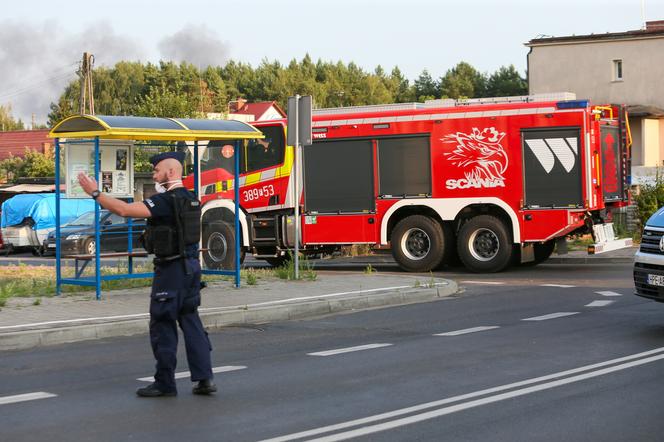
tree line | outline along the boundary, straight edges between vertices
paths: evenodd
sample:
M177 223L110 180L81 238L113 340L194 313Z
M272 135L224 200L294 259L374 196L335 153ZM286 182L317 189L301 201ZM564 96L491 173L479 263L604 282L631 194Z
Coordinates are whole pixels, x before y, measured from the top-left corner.
M158 62L159 64L122 61L111 67L99 67L93 72L95 109L98 114L170 117L196 117L211 112L227 113L229 101L241 98L250 101L276 101L284 110L288 97L297 94L313 96L317 108L423 101L427 99L502 96L527 94L527 83L513 65L501 67L491 74L482 73L466 62L461 62L436 80L426 69L411 83L396 66L388 74L380 65L372 72L367 72L354 63L332 62L318 60L315 64L307 54L301 61L293 60L285 66L277 61L264 60L255 68L246 63L231 61L225 65L200 69L189 63ZM69 115L78 113L80 86L78 81L71 81L56 102L51 104L48 119L49 127Z
M461 62L436 79L426 69L411 83L396 66L388 74L380 65L371 72L367 72L354 63L317 61L315 64L307 54L301 61L293 60L287 65L265 59L256 69L246 63L230 61L225 66L200 69L189 63L158 62L159 64L122 61L111 67L100 67L93 72L95 112L104 115L126 115L187 118L198 117L210 112L227 113L229 101L241 98L250 101L275 101L285 110L288 97L297 94L313 96L315 105L320 108L420 101L441 98L462 98L519 95L527 94L527 83L513 65L501 67L491 74L482 73L466 62ZM30 150L24 158L12 157L0 162L0 180L10 180L26 176L53 176L53 153L42 154ZM48 123L49 128L69 115L78 114L81 83L75 80L67 85L56 102L51 104ZM25 129L22 121L13 119L10 106L0 106L0 131Z

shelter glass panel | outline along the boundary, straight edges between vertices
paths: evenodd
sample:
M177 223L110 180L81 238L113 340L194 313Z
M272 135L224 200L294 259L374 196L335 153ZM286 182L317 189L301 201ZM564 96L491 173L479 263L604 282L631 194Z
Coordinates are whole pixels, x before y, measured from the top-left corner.
M229 174L225 179L230 179L234 175L235 165L234 153L237 140L214 140L207 143L207 148L201 159L200 166L202 173L217 170L224 175ZM246 162L243 147L240 150L240 173L242 173L247 169L244 166Z
M125 116L109 116L97 115L96 117L103 121L112 128L152 129L183 130L185 129L183 127L174 121L164 118L143 117Z
M245 123L232 120L213 120L191 119L176 119L191 130L200 131L220 131L243 132L251 133L256 132L256 129Z

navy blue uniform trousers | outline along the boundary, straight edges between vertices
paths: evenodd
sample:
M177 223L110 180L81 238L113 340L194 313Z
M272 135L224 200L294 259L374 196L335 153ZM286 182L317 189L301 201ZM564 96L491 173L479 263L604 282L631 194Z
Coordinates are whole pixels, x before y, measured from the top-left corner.
M156 362L155 384L162 391L168 392L177 391L174 377L177 361L176 357L178 341L177 323L182 329L191 379L194 382L213 378L210 353L211 347L207 334L202 325L197 309L200 304L200 284L201 272L199 258L185 258L190 273L185 272L182 258L164 263L156 263L150 301L150 337L152 349Z

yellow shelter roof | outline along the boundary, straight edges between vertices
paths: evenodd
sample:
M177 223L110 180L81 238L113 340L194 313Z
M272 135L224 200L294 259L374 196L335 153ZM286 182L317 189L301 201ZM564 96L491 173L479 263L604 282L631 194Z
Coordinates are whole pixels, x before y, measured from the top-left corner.
M64 119L55 125L49 133L49 137L56 138L79 139L98 137L105 139L151 140L179 141L255 139L264 137L263 133L250 125L241 121L227 120L186 119L150 117L122 116L88 115L75 115Z

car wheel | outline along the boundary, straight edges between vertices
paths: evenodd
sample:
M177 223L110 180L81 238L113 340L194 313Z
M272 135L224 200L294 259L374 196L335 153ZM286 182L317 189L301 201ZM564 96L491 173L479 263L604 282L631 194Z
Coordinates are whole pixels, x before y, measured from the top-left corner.
M95 238L88 238L84 241L82 249L83 254L94 255L96 251L96 243L94 239Z

